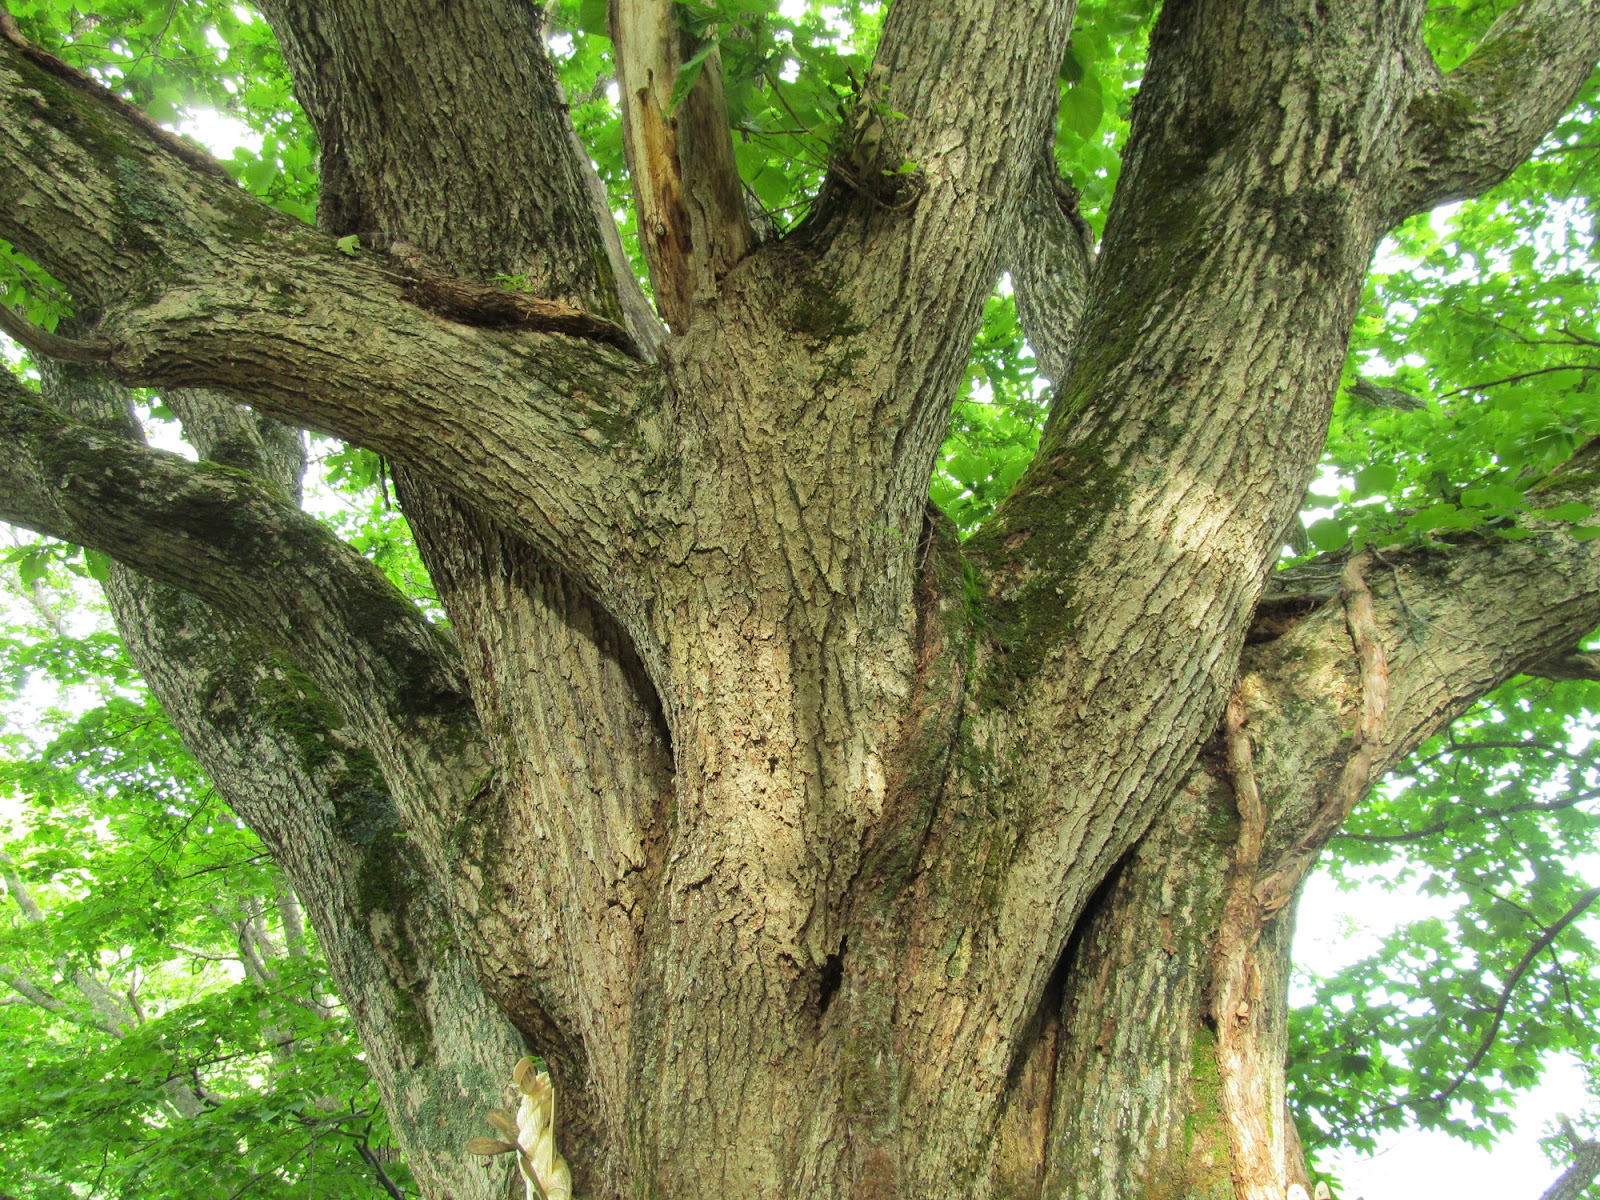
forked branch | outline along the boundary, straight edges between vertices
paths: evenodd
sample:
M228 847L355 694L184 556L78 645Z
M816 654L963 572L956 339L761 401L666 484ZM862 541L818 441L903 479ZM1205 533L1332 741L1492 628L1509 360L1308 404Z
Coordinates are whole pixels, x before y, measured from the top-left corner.
M1532 152L1576 94L1600 56L1600 4L1594 0L1524 0L1496 20L1474 53L1447 75L1440 74L1423 46L1415 46L1419 69L1402 156L1402 175L1392 215L1397 219L1479 193L1501 181Z
M371 564L315 521L242 472L189 462L63 417L5 373L0 373L0 442L8 451L0 460L0 518L40 532L97 549L153 578L201 597L245 622L262 625L321 685L358 699L356 706L393 719L409 711L414 721L471 720L455 657L412 605Z
M105 360L112 375L125 383L223 388L273 416L375 449L461 492L511 527L543 539L556 559L598 586L615 568L617 526L639 465L629 412L646 372L634 359L603 343L628 343L620 328L575 309L427 273L403 258L325 237L250 197L194 150L173 141L105 90L34 49L0 37L0 233L39 262L101 316L93 334L75 345L7 320L36 351L71 361Z

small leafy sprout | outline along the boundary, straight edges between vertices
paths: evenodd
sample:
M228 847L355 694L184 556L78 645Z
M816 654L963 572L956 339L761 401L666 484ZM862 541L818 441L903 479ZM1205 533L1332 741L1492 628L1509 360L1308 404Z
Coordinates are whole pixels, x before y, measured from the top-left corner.
M359 236L353 234L341 237L336 240L336 246L339 251L346 255L353 257L357 255L359 248Z

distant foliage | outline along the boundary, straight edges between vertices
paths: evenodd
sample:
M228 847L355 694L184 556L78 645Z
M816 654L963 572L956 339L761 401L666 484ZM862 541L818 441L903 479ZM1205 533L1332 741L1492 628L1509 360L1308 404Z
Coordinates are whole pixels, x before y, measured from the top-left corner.
M0 630L0 811L10 828L0 848L5 910L0 923L0 1045L0 1192L28 1200L80 1197L360 1197L378 1195L372 1162L391 1158L386 1123L357 1043L293 897L259 843L217 800L108 632L73 633L70 626L101 624L74 599L73 576L54 565L8 596L12 616ZM406 1182L404 1165L390 1161L384 1173Z

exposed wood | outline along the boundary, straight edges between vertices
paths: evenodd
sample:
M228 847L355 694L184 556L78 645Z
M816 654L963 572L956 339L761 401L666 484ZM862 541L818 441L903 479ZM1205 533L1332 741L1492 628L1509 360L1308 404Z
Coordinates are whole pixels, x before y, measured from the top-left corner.
M1273 1064L1263 1061L1263 1047L1254 1027L1265 991L1253 955L1267 910L1255 892L1268 819L1255 773L1254 754L1246 728L1247 704L1238 693L1228 703L1222 721L1227 769L1238 810L1238 831L1221 918L1213 940L1209 1019L1214 1031L1219 1107L1228 1135L1234 1192L1238 1200L1275 1200L1284 1191L1282 1109L1271 1104L1266 1090Z
M386 248L404 280L403 292L410 301L435 314L470 325L566 334L615 346L636 358L644 356L628 330L610 320L556 301L543 299L506 284L482 284L441 273L424 254L405 243L395 241Z
M658 306L675 333L688 329L696 304L708 301L727 272L751 251L756 243L736 166L723 91L720 52L697 43L681 23L684 11L671 0L610 0L609 17L621 103L626 154L636 202L640 237ZM680 85L687 62L698 73L690 87Z

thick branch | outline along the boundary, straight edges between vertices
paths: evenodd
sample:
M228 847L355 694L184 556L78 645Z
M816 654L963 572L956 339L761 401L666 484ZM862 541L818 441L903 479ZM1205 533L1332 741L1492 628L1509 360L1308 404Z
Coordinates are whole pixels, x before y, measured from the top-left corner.
M698 47L680 24L681 6L670 0L611 0L609 18L620 90L625 146L638 214L638 224L655 294L666 321L679 333L687 329L696 303L712 297L721 278L756 245L735 161L722 86L721 56L715 48ZM696 73L687 88L688 72Z
M625 318L618 285L637 291L619 245L610 253L602 228L613 220L588 189L589 165L572 140L562 96L545 52L540 6L520 0L482 0L452 11L446 22L427 0L398 0L378 6L352 0L269 0L261 5L294 75L296 93L320 136L321 160L319 226L335 236L376 230L425 247L455 272L484 282L499 273L561 283L550 297L621 323Z
M296 888L279 896L292 953L301 939L297 895L305 898L341 994L350 1006L391 1115L419 1177L433 1190L471 1200L503 1195L494 1178L463 1165L459 1149L478 1110L495 1099L505 1060L521 1052L521 1040L486 1000L472 971L465 938L450 923L448 897L480 862L453 843L441 854L441 825L456 827L469 803L481 814L494 797L469 709L453 725L443 710L431 725L410 719L408 704L427 700L427 684L388 707L357 679L331 679L325 693L287 662L272 643L283 639L113 563L106 581L107 595L131 655L210 778L237 814L259 834ZM296 490L304 453L297 437L211 393L168 394L196 445L272 482L270 494L279 498ZM128 394L96 371L44 364L44 386L49 397L121 438L136 436ZM404 601L388 614L364 604L351 613L353 654L385 654L369 623L423 624ZM361 599L337 590L338 570L299 577L306 593L332 592L322 601ZM315 552L278 567L293 576ZM259 921L259 901L247 915L246 928ZM272 514L300 515L279 501ZM269 954L256 928L254 948ZM226 477L249 484L236 469Z
M114 566L107 592L133 658L195 756L234 812L260 836L308 909L340 995L348 1005L395 1128L425 1188L466 1200L494 1200L505 1195L503 1182L464 1163L460 1148L476 1130L478 1110L497 1103L505 1059L521 1052L522 1040L481 993L436 874L425 865L418 840L400 835L400 809L437 801L458 781L441 775L437 794L422 798L390 790L366 753L352 743L323 697L297 689L265 638L190 597Z
M1440 75L1418 38L1412 48L1417 90L1409 105L1400 170L1400 183L1391 214L1396 219L1481 192L1501 181L1534 150L1590 74L1600 53L1600 4L1592 0L1524 0L1496 21L1472 55L1447 75Z
M1572 650L1556 654L1529 665L1526 669L1527 674L1554 681L1600 681L1600 654L1581 650Z
M1569 536L1567 527L1547 524L1534 538L1456 546L1445 552L1419 549L1392 553L1369 566L1365 577L1372 612L1360 623L1384 652L1387 703L1376 731L1369 712L1377 677L1352 650L1351 631L1356 625L1338 605L1323 605L1282 637L1247 649L1242 670L1253 685L1252 727L1269 777L1262 786L1273 815L1266 860L1276 878L1263 883L1262 900L1284 896L1305 876L1315 857L1364 790L1351 772L1375 780L1489 690L1563 652L1600 621L1600 553ZM1563 488L1562 498L1600 500L1588 485Z
M530 297L492 306L465 285L428 276L386 255L340 253L334 243L264 206L159 141L93 84L71 84L10 43L0 40L0 231L105 312L96 340L111 347L112 372L127 382L225 387L268 413L372 447L486 503L513 527L530 530L589 579L608 574L618 551L612 529L628 486L636 369L627 357L592 342L526 331ZM508 312L518 328L488 330L464 321L505 323Z
M453 652L370 562L338 541L329 531L241 472L186 461L62 417L6 375L0 377L0 435L10 450L0 467L0 517L44 533L98 549L154 578L206 599L239 618L269 628L317 680L348 699L358 720L385 745L404 732L426 747L449 729L457 733L442 744L454 745L473 720Z
M574 132L543 45L542 23L522 0L486 0L440 24L431 4L403 2L376 7L350 0L266 0L262 6L293 73L296 95L317 131L321 150L318 227L337 236L376 231L426 247L452 273L480 280L503 274L527 279L546 294L625 326L639 346L652 347L660 340L660 323L632 273L603 188Z
M170 389L162 395L167 405L178 416L186 437L204 460L245 471L274 486L293 505L298 507L307 456L302 432L237 404L224 394L198 389Z
M1072 343L1088 299L1089 275L1095 261L1094 234L1080 212L1077 191L1061 176L1049 147L1037 156L1035 168L1026 181L1018 234L1009 260L1019 318L1043 374L1054 382L1066 381Z

